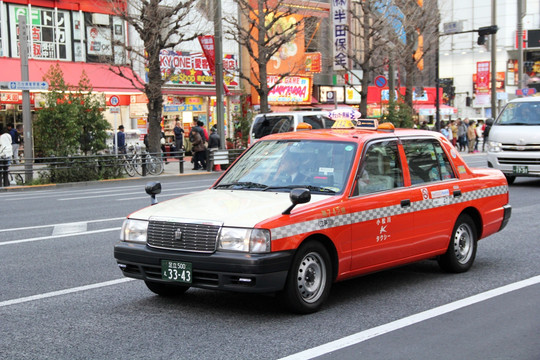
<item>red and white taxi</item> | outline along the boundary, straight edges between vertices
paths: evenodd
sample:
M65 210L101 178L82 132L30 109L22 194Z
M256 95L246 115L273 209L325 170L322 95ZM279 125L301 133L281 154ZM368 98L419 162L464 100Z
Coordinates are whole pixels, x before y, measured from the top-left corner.
M503 229L511 216L507 181L499 170L469 168L452 145L438 133L419 130L395 129L388 123L374 129L328 129L270 135L257 142L236 161L210 189L157 204L131 214L124 222L120 242L115 246L114 255L125 276L144 280L150 290L162 296L178 295L193 287L248 292L277 293L294 310L301 313L313 312L319 309L329 294L332 283L364 274L429 258L436 258L443 269L452 272L465 272L472 266L477 250L477 241Z

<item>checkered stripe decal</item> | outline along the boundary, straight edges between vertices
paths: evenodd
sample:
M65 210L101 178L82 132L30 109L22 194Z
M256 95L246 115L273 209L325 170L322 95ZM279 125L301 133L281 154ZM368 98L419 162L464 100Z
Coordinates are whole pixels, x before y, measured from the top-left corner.
M389 217L407 213L425 210L441 206L460 203L503 194L508 193L508 186L500 186L476 190L464 193L459 197L449 196L449 203L441 205L434 203L434 199L428 199L414 202L408 207L402 208L399 204L386 207L377 208L364 211L327 217L319 219L287 225L282 227L271 229L272 236L272 240L275 240L287 237L315 231L330 228L368 221L380 218Z

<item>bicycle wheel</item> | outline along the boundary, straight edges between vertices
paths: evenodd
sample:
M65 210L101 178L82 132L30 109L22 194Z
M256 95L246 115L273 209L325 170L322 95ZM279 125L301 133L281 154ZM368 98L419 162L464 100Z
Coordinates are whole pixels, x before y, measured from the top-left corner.
M126 158L123 162L124 169L127 174L131 177L135 176L136 172L136 170L134 166L133 167L132 159Z
M159 175L163 173L164 169L163 160L154 156L148 156L147 159L148 159L147 164L147 170L149 174L154 175Z
M142 167L145 156L144 158L139 154L135 154L137 155L134 155L131 161L133 167L136 173L141 176L143 175Z

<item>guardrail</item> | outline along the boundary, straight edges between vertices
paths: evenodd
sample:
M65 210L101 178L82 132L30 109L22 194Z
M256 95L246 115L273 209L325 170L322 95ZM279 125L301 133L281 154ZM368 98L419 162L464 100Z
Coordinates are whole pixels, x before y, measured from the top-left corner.
M219 165L223 169L227 167L235 161L246 149L235 149L215 150L209 149L207 152L207 171L213 171L216 169L216 165Z
M140 153L92 155L84 156L80 155L70 156L57 156L23 159L25 161L18 164L11 163L9 168L0 165L0 186L55 183L88 181L120 178L137 174L141 176L161 174L164 170L163 163L167 158L175 158L179 164L179 173L184 173L184 151L157 153Z

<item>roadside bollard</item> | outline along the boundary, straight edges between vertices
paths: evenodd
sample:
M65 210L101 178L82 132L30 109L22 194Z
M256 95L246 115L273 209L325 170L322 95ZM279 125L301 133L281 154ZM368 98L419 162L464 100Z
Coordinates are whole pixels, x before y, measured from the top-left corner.
M8 160L6 159L0 159L0 174L1 176L0 181L0 185L4 185L2 186L7 187L10 185L8 175Z
M142 176L147 176L147 156L145 156L143 157L142 166Z

